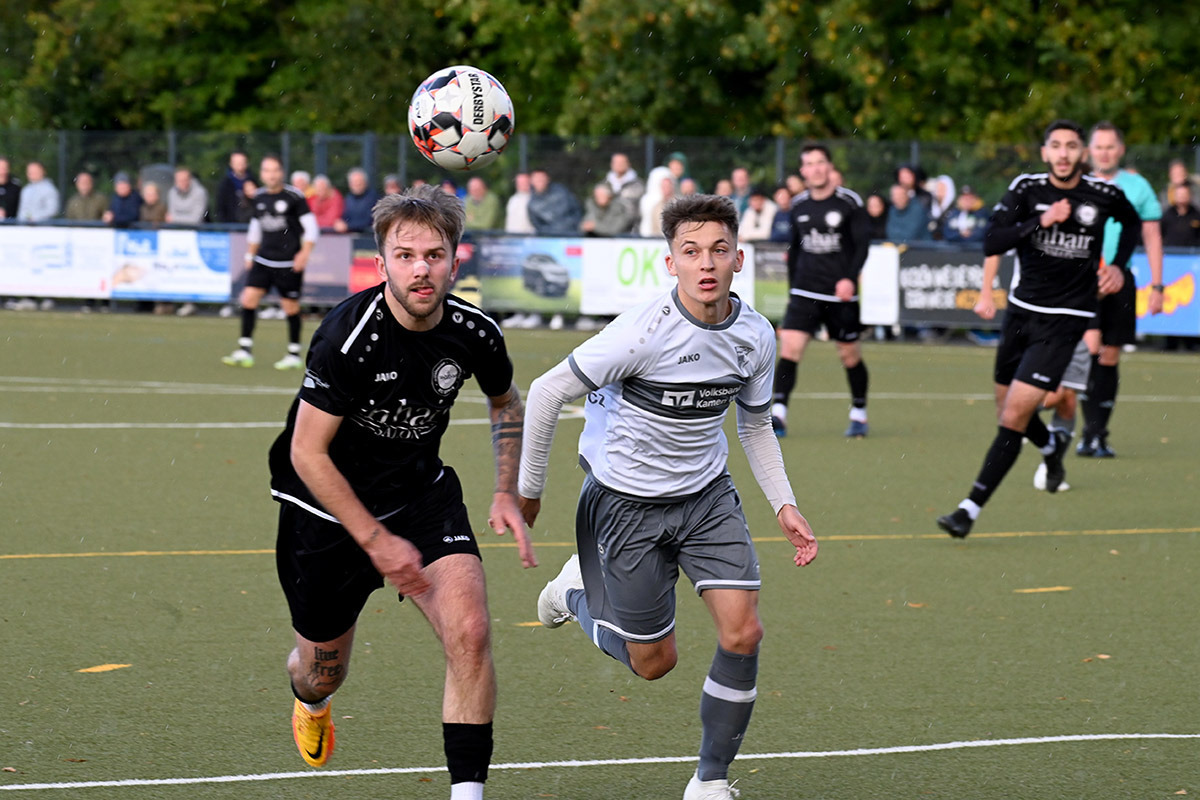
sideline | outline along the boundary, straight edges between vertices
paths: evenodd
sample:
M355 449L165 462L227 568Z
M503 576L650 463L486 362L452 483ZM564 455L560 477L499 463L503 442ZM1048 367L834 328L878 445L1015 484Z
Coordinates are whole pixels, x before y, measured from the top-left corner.
M1128 734L1091 734L962 741L917 745L824 751L803 751L753 754L739 754L737 761L780 759L801 759L904 754L1005 746L1078 742L1166 739L1200 740L1200 734L1132 733ZM445 773L445 767L430 767L353 769L232 775L190 778L141 779L0 785L0 791L31 791L40 790L205 784L272 781L299 778L313 778L431 773ZM490 765L489 770L523 770L695 762L695 754L687 756L501 763Z

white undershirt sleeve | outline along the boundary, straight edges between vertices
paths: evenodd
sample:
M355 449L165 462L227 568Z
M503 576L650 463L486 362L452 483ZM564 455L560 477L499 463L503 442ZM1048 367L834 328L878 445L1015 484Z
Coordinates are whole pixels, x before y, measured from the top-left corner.
M758 412L747 411L743 406L737 405L737 432L753 473L776 515L784 505L797 505L789 482L778 441L772 429L769 409Z
M314 213L310 212L301 216L300 220L303 230L302 241L307 242L316 242L320 235L320 230L319 225Z
M589 389L573 372L566 359L535 380L530 387L526 403L523 441L518 486L520 496L532 499L540 498L545 484L549 456L559 415L563 405L586 395Z
M247 244L261 244L262 238L262 229L261 224L258 218L252 218L248 224L247 235Z

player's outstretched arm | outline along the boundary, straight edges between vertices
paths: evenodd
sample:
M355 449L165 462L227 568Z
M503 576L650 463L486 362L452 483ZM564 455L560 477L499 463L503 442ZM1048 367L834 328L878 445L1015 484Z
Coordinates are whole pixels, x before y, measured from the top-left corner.
M815 558L817 553L817 543L809 524L799 512L786 473L778 441L772 430L769 411L750 411L739 405L737 409L737 427L739 438L756 479L776 513L781 530L796 549L794 561L798 566L805 566Z
M796 550L793 562L798 566L806 566L816 558L818 550L818 543L807 520L802 516L794 505L789 504L781 508L777 516L778 522L782 531Z
M532 527L540 510L540 500L545 484L549 457L558 419L564 404L582 397L590 390L574 373L568 361L564 360L534 381L530 388L525 416L524 434L519 477L519 497L520 509L527 524Z
M522 565L527 568L537 566L537 562L516 497L517 478L521 455L522 421L524 411L516 384L510 384L508 391L502 395L489 397L492 438L496 469L496 486L489 514L489 525L499 536L511 530L518 546Z
M363 504L329 455L328 448L342 421L342 417L332 415L302 400L299 405L291 450L291 459L298 475L313 495L327 511L338 519L349 534L369 556L379 573L402 594L416 596L429 589L420 553L411 542L390 532Z

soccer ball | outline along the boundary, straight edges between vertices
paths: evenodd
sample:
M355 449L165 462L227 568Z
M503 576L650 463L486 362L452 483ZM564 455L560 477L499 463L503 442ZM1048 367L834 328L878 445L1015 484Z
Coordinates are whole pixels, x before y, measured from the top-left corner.
M510 97L498 80L487 72L470 66L460 65L441 69L422 81L414 93L409 107L408 120L411 138L422 155L437 166L454 170L473 170L494 161L506 145L514 130L514 112Z

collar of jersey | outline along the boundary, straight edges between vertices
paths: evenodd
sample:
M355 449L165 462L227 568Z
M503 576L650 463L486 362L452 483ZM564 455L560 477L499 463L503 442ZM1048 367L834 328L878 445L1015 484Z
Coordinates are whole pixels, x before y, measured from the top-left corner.
M674 304L684 318L697 327L707 330L724 330L733 325L740 313L742 302L736 293L730 291L730 297L732 301L732 310L728 317L720 323L714 324L705 323L691 314L680 301L678 293L678 285L671 290L671 296Z

